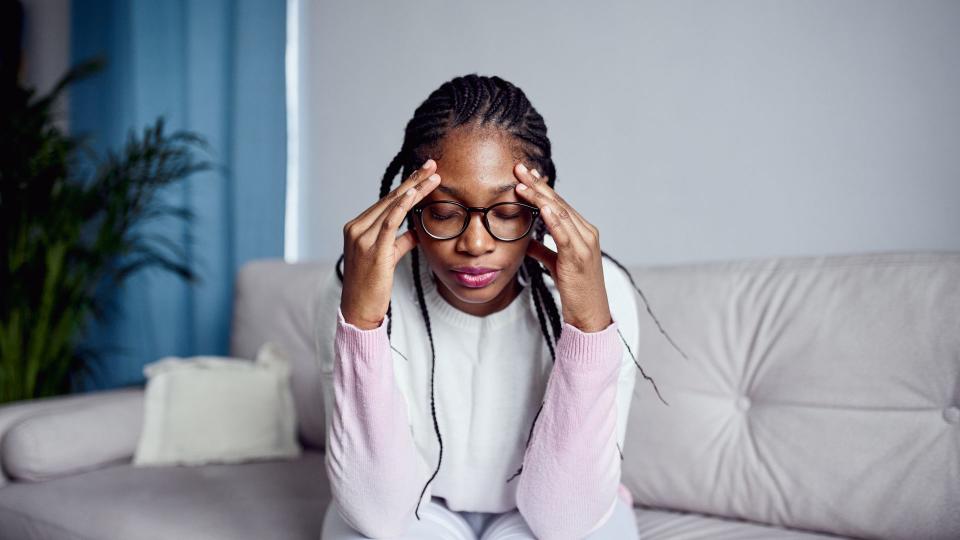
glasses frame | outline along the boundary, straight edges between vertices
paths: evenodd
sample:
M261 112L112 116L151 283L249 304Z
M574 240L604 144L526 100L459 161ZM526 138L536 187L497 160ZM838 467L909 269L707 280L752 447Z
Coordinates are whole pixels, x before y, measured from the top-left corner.
M486 207L470 207L456 201L448 200L437 200L419 204L410 210L416 215L422 230L430 237L439 240L448 240L456 238L463 234L469 225L470 218L472 212L480 212L482 215L482 222L486 230L494 239L504 242L512 242L520 240L529 235L533 229L540 212L538 207L522 202L505 201ZM529 227L523 234L516 238L512 239L504 239L493 233L487 217L490 210L507 204L521 206L530 210L532 214L532 218ZM441 203L453 204L465 210L465 217L461 229L455 235L446 237L436 236L428 231L423 225L422 216L422 211L432 205Z

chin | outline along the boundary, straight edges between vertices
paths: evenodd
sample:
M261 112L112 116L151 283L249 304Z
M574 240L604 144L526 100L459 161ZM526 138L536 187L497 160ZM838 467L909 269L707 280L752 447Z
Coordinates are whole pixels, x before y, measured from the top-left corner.
M501 273L491 282L485 286L481 287L469 287L459 282L455 279L445 280L444 283L448 289L458 298L463 302L475 304L483 304L494 300L497 296L501 294L504 288L504 284L510 283L512 276L506 276Z
M484 287L478 288L468 287L457 282L447 283L448 289L464 302L480 304L489 302L495 299L502 291L503 287L499 282L499 275L497 280Z

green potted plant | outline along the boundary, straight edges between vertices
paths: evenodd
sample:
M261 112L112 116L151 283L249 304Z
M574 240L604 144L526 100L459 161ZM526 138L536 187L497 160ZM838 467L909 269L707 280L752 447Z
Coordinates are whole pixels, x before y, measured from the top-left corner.
M91 149L86 140L63 133L53 122L53 105L57 97L72 82L102 69L103 62L96 59L73 68L43 97L14 79L6 78L0 104L0 218L3 222L3 244L0 248L0 270L3 274L0 290L0 403L70 393L78 387L81 377L91 372L100 355L78 344L91 317L103 320L107 312L96 290L104 283L118 285L136 271L149 267L159 267L192 282L200 281L189 265L183 248L168 237L140 230L138 226L155 219L193 220L190 208L171 206L157 196L162 190L201 170L211 168L209 162L196 159L194 150L207 148L203 138L186 130L166 134L162 117L138 135L132 130L122 148L99 155Z

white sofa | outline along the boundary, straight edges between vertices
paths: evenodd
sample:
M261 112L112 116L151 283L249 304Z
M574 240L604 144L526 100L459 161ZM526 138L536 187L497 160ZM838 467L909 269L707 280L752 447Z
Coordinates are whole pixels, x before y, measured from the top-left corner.
M624 450L623 476L636 501L636 516L643 539L851 538L960 539L960 252L886 252L836 256L777 258L629 268L658 320L688 358L682 357L659 331L640 299L641 348L635 354L669 406L658 399L650 382L638 376ZM294 354L294 388L303 456L295 460L195 467L134 468L130 465L141 423L143 388L137 386L0 406L0 483L0 540L47 539L318 539L329 492L322 463L323 403L313 352L312 301L318 274L332 262L290 264L274 259L249 262L237 275L230 355L251 358L265 340L276 340Z

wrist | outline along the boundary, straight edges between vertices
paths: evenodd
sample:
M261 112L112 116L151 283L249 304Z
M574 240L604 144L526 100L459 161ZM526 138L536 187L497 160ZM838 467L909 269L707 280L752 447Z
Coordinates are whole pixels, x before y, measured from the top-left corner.
M344 321L362 330L371 330L381 326L385 317L382 317L377 320L359 315L355 314L348 309L344 309L341 305L340 312Z
M566 322L572 326L585 333L591 333L603 331L613 323L612 317L609 314L604 317L595 317L587 319L579 319L567 320Z

